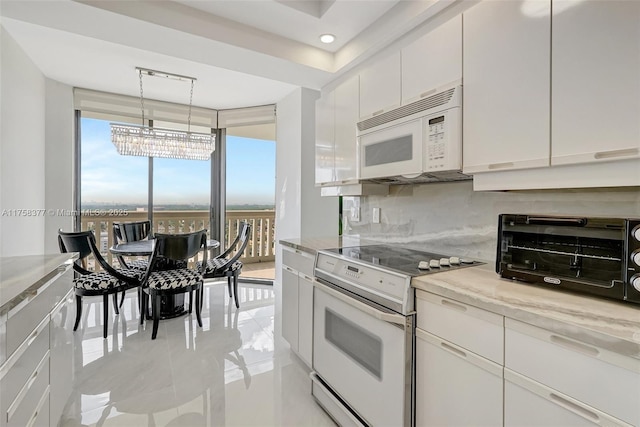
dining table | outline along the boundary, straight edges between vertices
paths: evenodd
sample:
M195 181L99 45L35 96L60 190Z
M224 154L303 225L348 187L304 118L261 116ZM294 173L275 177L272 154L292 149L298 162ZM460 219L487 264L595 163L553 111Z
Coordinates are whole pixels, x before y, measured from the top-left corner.
M153 254L154 246L154 238L150 239L119 243L112 246L108 249L114 256L127 256L148 257ZM170 295L163 295L161 299L160 319L164 319L177 317L187 313L184 306L185 293ZM213 239L207 239L208 258L214 258L213 250L219 248L220 242ZM161 269L170 269L173 267L169 264L163 264Z

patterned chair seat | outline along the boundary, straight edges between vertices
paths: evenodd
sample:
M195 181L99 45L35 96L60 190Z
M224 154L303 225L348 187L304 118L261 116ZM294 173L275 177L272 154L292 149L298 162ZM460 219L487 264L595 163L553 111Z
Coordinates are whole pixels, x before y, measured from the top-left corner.
M148 264L148 260L134 260L130 261L127 261L127 266L131 269L137 270L141 270L143 271L147 269Z
M102 290L118 288L126 285L113 276L106 272L97 272L77 277L79 278L73 280L75 288L90 290ZM118 269L117 271L125 276L140 279L144 272L139 270L127 269Z
M190 286L194 286L202 282L202 275L194 270L188 269L178 269L176 270L153 271L150 275L147 283L149 288L163 290L183 288Z
M220 271L230 260L223 258L215 258L213 259L207 260L207 266L204 275L210 274L216 271ZM242 263L239 261L235 261L231 266L227 266L226 270L234 271L242 267ZM200 270L202 263L200 260L197 264L197 269Z

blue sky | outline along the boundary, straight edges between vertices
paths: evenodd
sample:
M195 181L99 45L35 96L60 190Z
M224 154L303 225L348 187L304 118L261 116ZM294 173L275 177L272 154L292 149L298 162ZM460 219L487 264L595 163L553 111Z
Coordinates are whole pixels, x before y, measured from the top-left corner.
M82 118L81 176L81 191L82 203L137 203L146 207L147 195L148 158L143 157L119 155L110 140L110 127L108 121ZM275 196L275 142L253 139L227 136L227 204L274 204ZM165 159L157 158L154 162L154 205L191 203L208 205L210 197L210 161Z

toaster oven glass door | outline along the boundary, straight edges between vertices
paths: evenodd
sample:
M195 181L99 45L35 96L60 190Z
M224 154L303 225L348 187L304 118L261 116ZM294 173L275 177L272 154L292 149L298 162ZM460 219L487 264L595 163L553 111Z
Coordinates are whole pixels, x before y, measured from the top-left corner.
M503 222L502 227L500 263L510 271L542 276L544 282L555 284L554 279L562 280L566 279L589 286L604 288L610 288L623 281L624 249L624 237L622 228L618 229L576 226L507 224Z

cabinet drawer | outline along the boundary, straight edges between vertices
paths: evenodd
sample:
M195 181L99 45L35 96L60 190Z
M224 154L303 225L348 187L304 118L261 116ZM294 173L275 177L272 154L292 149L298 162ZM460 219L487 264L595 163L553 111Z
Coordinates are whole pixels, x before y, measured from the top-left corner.
M504 336L503 328L504 324L503 316L446 298L422 291L416 291L417 315L417 326L422 329L501 365L503 364Z
M73 287L73 270L68 265L59 269L67 268L65 270L60 270L58 275L51 279L49 283L41 287L41 291L36 295L30 299L25 300L24 302L9 312L6 327L6 335L7 357L12 354L38 325L44 318L48 316L53 309Z
M632 427L629 425L579 401L509 370L505 369L504 373L505 381L505 391L504 426L554 427L561 426L612 426Z
M426 332L416 328L416 426L502 426L503 404L503 368L499 365Z
M48 401L49 381L49 353L47 352L29 378L26 384L23 385L15 399L9 404L7 409L2 413L3 421L6 421L8 427L21 427L34 425L34 421L38 419L45 420L39 425L48 425L49 421L48 406L46 416L38 411L42 408L44 398ZM39 415L43 415L42 419Z
M572 339L508 318L505 323L505 367L585 403L590 406L633 425L640 425L640 407L637 400L640 395L640 361Z
M50 334L49 329L49 321L45 318L32 334L14 353L0 369L0 412L3 417L3 424L7 421L6 414L10 406L18 397L26 385L31 381L32 377L40 375L38 367L46 356L48 367L48 355ZM47 385L49 378L47 373Z
M315 256L309 253L299 250L295 250L283 247L283 265L288 266L297 271L309 276L313 277L314 268L315 262Z

